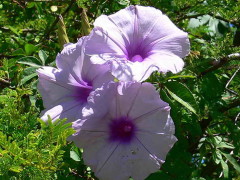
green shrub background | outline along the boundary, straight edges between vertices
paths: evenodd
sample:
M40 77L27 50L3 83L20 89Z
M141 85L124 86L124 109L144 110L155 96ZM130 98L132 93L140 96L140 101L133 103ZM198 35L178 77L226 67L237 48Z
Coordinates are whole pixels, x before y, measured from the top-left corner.
M166 161L159 171L149 176L147 180L169 179L176 180L187 180L240 179L240 96L240 55L235 53L240 53L240 0L234 0L144 0L85 0L45 1L1 0L0 5L0 179L4 180L29 179L71 179L96 179L90 168L85 166L81 156L83 151L77 148L73 143L66 141L67 137L74 132L70 124L64 124L65 120L60 120L54 123L50 121L46 124L40 120L40 113L43 108L41 97L36 89L37 81L36 69L44 65L55 66L55 57L67 41L76 42L78 38L88 34L95 19L102 14L111 14L131 4L139 4L159 8L180 28L189 33L191 48L189 56L184 59L185 63L184 70L177 74L168 73L164 74L155 73L148 79L157 89L162 99L171 105L171 115L175 123L178 141L168 155ZM59 19L60 14L64 19Z

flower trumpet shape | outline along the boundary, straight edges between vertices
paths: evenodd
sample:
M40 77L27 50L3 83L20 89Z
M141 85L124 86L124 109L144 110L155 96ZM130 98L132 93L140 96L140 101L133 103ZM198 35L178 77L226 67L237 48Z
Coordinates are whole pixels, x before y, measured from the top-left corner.
M83 37L75 44L70 43L65 46L61 53L57 56L56 60L57 68L49 67L44 67L37 70L39 78L38 89L42 96L44 107L46 108L42 113L41 119L46 120L48 119L48 114L52 119L53 121L59 118L67 118L69 123L77 119L74 117L81 117L82 112L82 108L87 104L87 100L91 93L96 87L100 87L104 82L108 82L114 79L110 72L107 66L96 65L92 65L90 61L88 56L84 56L83 52L83 48L87 37Z
M162 12L152 7L134 6L130 6L110 16L102 15L96 19L94 24L95 28L91 32L90 37L86 45L85 53L92 56L91 61L96 64L109 64L113 75L120 80L125 81L142 81L147 79L153 71L157 70L164 73L170 71L174 73L181 71L184 65L182 58L186 56L189 52L189 41L187 33L184 32L175 26L167 16L162 14Z
M102 180L128 180L130 176L135 180L143 180L151 173L157 171L165 160L167 154L177 140L174 135L175 129L174 124L169 114L170 108L168 104L161 100L154 87L150 83L126 82L109 83L107 87L99 88L95 91L89 102L88 106L83 109L83 118L74 122L73 127L77 132L71 138L79 148L83 148L83 157L85 164L91 167L97 177Z

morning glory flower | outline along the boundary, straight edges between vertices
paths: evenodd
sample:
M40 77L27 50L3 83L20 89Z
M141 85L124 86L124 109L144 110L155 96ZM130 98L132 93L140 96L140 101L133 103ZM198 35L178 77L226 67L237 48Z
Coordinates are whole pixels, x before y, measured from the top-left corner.
M114 14L108 16L102 15L95 20L94 27L95 27L92 31L86 46L85 52L92 56L91 61L96 64L109 64L113 75L120 80L125 81L142 81L148 78L153 71L157 70L164 73L170 71L174 73L181 71L184 65L182 58L186 56L189 52L189 42L188 35L173 24L170 19L159 10L152 7L134 6L130 6L122 10L121 10Z
M177 140L174 135L175 129L174 124L170 116L170 108L168 104L161 100L153 85L149 83L129 82L125 82L113 83L113 82L101 88L96 89L93 96L89 100L89 104L83 110L83 118L73 122L73 127L77 132L71 138L79 148L83 148L83 157L85 164L89 166L94 171L96 176L101 180L128 180L130 176L135 180L144 180L149 174L158 170L164 162L167 154Z
M75 120L75 117L81 117L82 109L87 103L87 100L91 92L96 88L102 86L104 82L108 82L114 79L110 72L107 66L96 65L92 65L90 61L88 56L84 56L83 52L83 48L85 44L87 37L82 37L78 42L74 44L72 43L66 44L64 48L61 53L57 55L56 62L57 68L51 67L43 67L37 70L39 78L38 89L42 96L44 107L46 108L42 113L41 119L46 120L48 119L48 114L52 119L53 121L59 118L67 118L69 123Z

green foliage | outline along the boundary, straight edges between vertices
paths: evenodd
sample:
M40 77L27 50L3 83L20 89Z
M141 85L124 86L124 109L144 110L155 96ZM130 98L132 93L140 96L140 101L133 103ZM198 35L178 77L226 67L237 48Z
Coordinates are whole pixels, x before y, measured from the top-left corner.
M30 105L29 99L27 98L32 92L28 89L19 89L13 90L5 88L0 97L0 105L1 109L0 114L0 179L9 179L13 178L22 179L52 179L57 170L59 170L63 165L63 156L64 152L63 147L66 146L66 138L74 132L74 130L70 128L71 124L65 124L63 120L59 120L53 123L50 118L46 125L46 123L37 118L38 117L38 113L36 109Z
M45 65L55 66L55 57L62 47L58 39L62 37L67 42L66 36L70 42L76 42L79 37L87 34L91 28L94 20L102 14L111 14L131 4L138 4L156 7L163 11L178 27L188 32L191 44L191 53L184 59L185 63L184 70L177 74L168 73L164 74L154 73L148 81L155 85L162 99L171 105L171 115L175 123L178 141L168 155L166 161L158 172L154 173L146 179L150 180L163 179L185 180L240 179L240 123L239 119L240 105L240 69L239 57L230 55L240 52L239 39L240 26L239 22L240 12L240 2L236 0L150 0L114 0L110 1L102 0L79 0L39 2L35 1L14 1L2 0L0 4L0 149L0 179L96 179L90 169L83 164L82 151L66 140L69 135L73 133L69 123L64 125L64 121L49 122L46 124L39 120L41 110L43 110L42 100L36 89L37 79L36 69ZM57 35L59 15L63 17L65 26Z

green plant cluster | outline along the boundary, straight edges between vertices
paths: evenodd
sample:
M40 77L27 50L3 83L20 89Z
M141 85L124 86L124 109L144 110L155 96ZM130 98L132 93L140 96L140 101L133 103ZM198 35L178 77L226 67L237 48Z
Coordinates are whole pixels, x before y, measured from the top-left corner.
M74 132L74 130L70 128L71 124L64 124L65 120L60 120L53 123L50 118L48 123L42 122L38 117L39 115L35 107L31 106L30 102L27 104L28 99L27 96L31 94L31 90L27 89L19 89L13 90L5 88L0 96L0 105L1 109L0 116L0 179L46 179L51 179L55 176L55 172L64 166L63 157L65 152L63 147L67 146L66 138Z
M17 0L11 1L3 0L0 3L0 179L6 180L11 179L96 179L90 168L85 166L82 157L82 150L77 148L74 144L67 140L68 136L74 132L71 128L71 124L65 124L63 120L45 123L40 120L40 113L43 109L42 99L37 90L37 78L36 69L42 66L55 66L55 58L57 54L63 47L63 43L69 42L76 42L78 38L86 35L93 26L93 21L102 14L111 14L131 4L137 4L156 7L169 16L174 23L189 34L191 49L189 56L184 59L185 63L184 70L177 74L169 73L165 74L155 73L147 80L156 86L162 99L170 104L172 117L176 127L176 135L178 141L168 155L166 161L159 171L149 176L146 180L189 180L240 179L240 55L240 0L114 0L110 1L106 0L27 1Z

